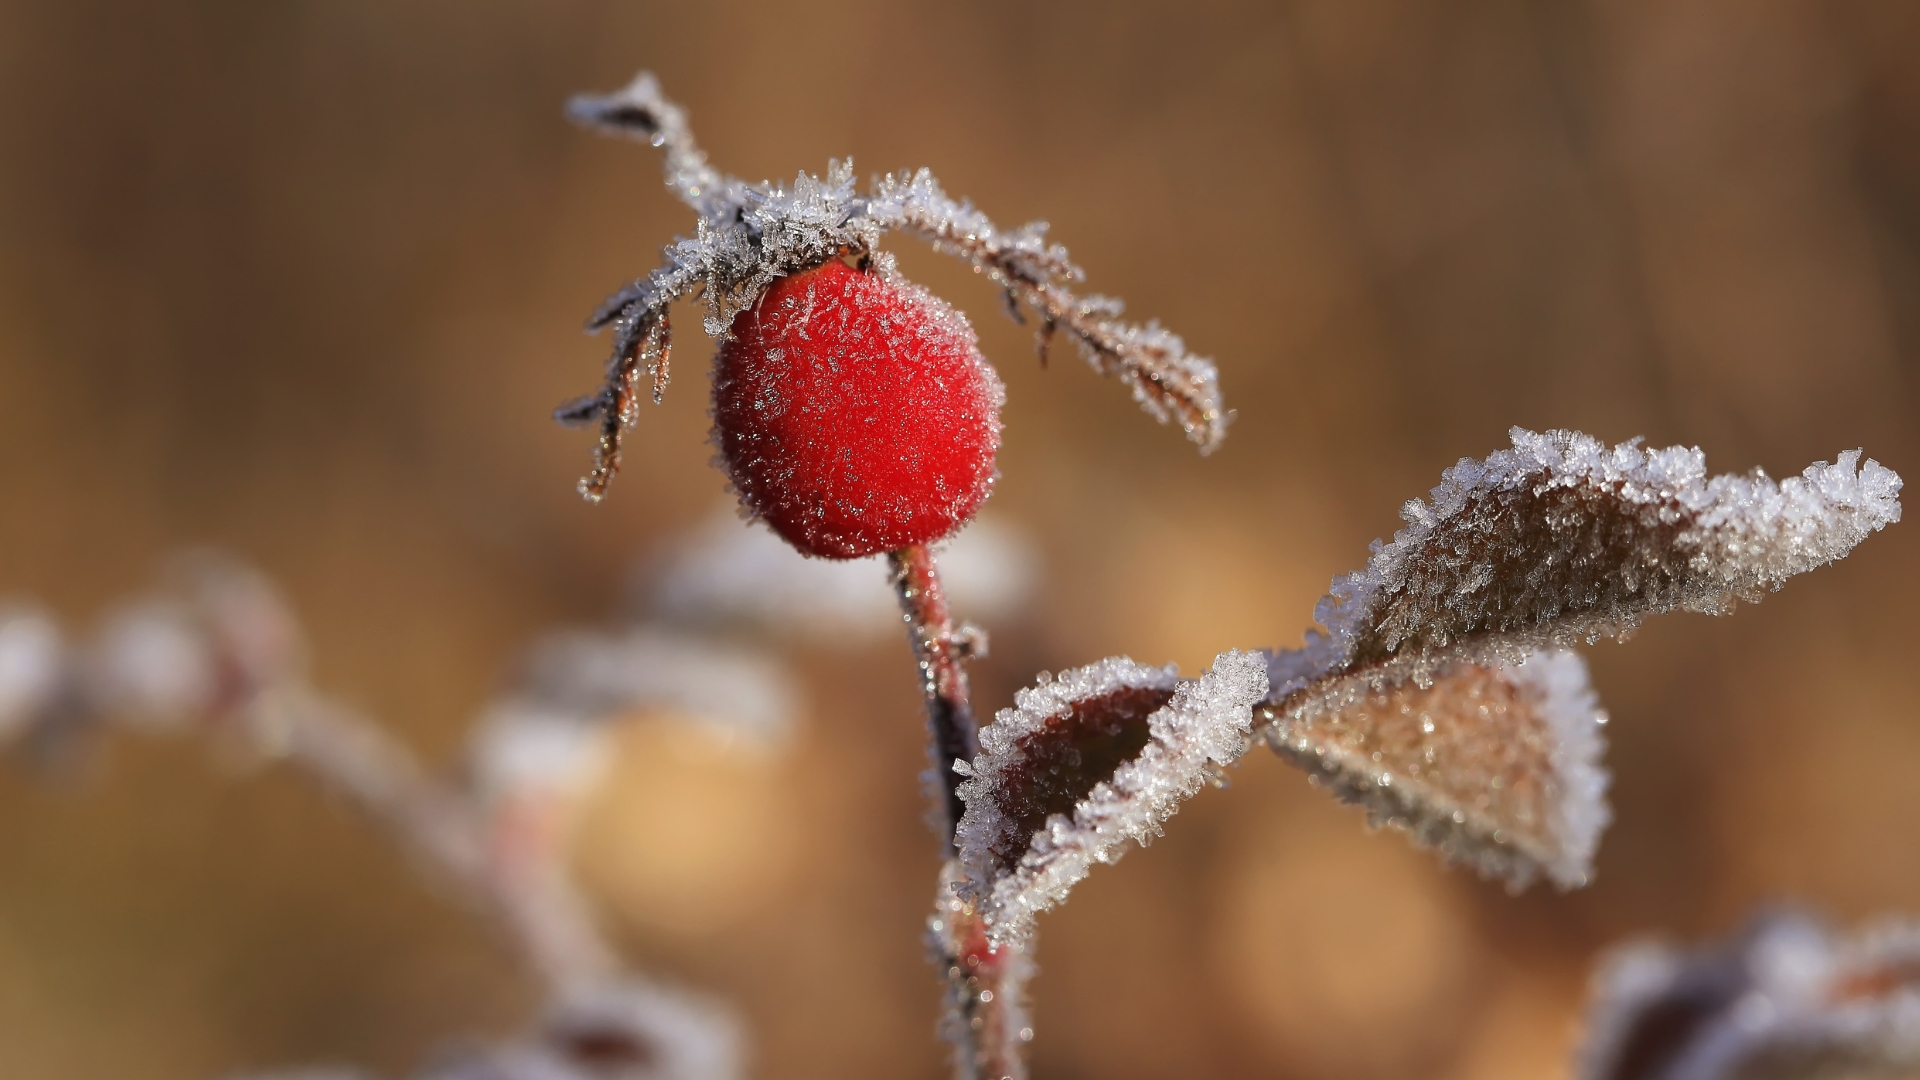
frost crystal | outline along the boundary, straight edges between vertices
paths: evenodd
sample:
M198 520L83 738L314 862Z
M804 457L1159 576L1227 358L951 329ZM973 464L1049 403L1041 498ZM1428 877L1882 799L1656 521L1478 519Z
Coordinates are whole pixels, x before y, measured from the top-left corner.
M1270 654L1271 693L1260 711L1261 735L1277 750L1373 816L1518 889L1543 873L1562 889L1586 884L1597 839L1608 820L1600 712L1579 659L1563 650L1577 642L1626 637L1647 616L1675 610L1726 613L1738 599L1755 601L1789 577L1843 557L1867 535L1899 519L1900 477L1854 450L1777 484L1761 474L1708 478L1698 449L1645 450L1635 441L1609 448L1575 431L1538 434L1514 428L1512 449L1454 465L1427 501L1411 500L1401 512L1408 524L1359 571L1337 580L1314 614L1327 632L1309 634L1304 648Z
M886 260L877 243L887 231L911 232L940 250L966 259L1005 292L1009 312L1022 321L1020 303L1034 313L1041 350L1056 333L1065 332L1097 371L1120 379L1149 413L1163 422L1176 421L1204 453L1218 447L1229 417L1222 404L1214 364L1188 352L1180 337L1151 322L1143 326L1124 321L1119 301L1099 296L1077 297L1068 286L1085 278L1063 247L1047 242L1044 222L1003 231L968 203L948 197L927 170L882 177L864 197L856 193L851 162L831 161L823 178L800 173L792 185L748 185L713 169L692 138L683 110L664 98L654 77L644 73L619 92L577 97L568 108L573 119L599 130L640 139L665 150L665 183L700 215L694 237L667 246L663 266L617 291L591 316L588 329L612 328L614 341L605 384L599 392L564 405L555 414L562 422L600 425L595 467L579 487L590 500L602 498L619 464L622 435L637 419L640 375L647 372L657 402L667 383L671 337L669 310L674 301L700 294L706 303L705 332L720 338L775 280L847 255L865 261Z
M1359 673L1292 695L1263 712L1272 719L1262 734L1275 749L1344 799L1366 806L1372 823L1405 829L1419 842L1520 889L1542 871L1562 889L1586 885L1600 834L1611 817L1604 798L1609 781L1602 765L1604 713L1599 710L1582 661L1575 653L1535 651L1521 664L1455 662L1442 669L1424 687L1410 680L1381 688Z
M1409 665L1417 676L1455 657L1515 659L1531 645L1558 646L1623 637L1649 615L1679 610L1726 614L1737 599L1755 602L1789 578L1841 558L1869 534L1899 519L1900 477L1857 451L1842 453L1835 464L1820 462L1778 484L1759 472L1708 478L1699 449L1643 450L1636 440L1610 448L1578 432L1533 433L1515 427L1512 448L1481 460L1461 459L1425 501L1411 500L1401 512L1408 525L1375 552L1365 569L1339 579L1315 612L1343 669Z
M1246 747L1252 709L1268 692L1267 667L1259 655L1232 651L1217 656L1213 668L1197 680L1179 680L1173 668L1149 668L1122 657L1073 670L1018 693L1015 708L1002 710L979 734L981 750L959 790L967 809L956 831L963 879L956 890L981 909L992 943L1024 941L1035 915L1058 904L1094 864L1117 861L1129 841L1145 844L1160 833L1164 822L1219 768L1237 759Z
M1732 942L1694 951L1646 941L1616 949L1596 974L1584 1043L1574 1070L1577 1080L1890 1080L1920 1073L1920 924L1892 923L1870 929L1850 939L1836 940L1823 925L1804 915L1778 914L1763 918Z

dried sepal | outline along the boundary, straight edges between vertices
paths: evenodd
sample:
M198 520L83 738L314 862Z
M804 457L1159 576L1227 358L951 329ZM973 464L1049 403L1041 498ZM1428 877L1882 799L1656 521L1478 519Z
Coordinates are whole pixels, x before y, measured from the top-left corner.
M1230 416L1222 403L1215 364L1188 351L1182 338L1151 321L1143 326L1122 320L1123 304L1117 299L1094 295L1077 297L1068 285L1085 279L1062 245L1047 242L1045 222L1037 222L1002 231L967 201L951 199L927 169L882 178L865 204L868 216L884 227L914 233L939 250L966 259L1005 291L1009 313L1019 320L1016 299L1038 314L1037 345L1043 361L1051 336L1064 330L1096 372L1119 379L1148 413L1161 423L1175 421L1204 454L1221 445Z
M1125 322L1118 299L1075 295L1068 285L1085 277L1062 246L1047 242L1043 222L1002 231L968 203L949 198L927 170L879 178L865 197L856 192L850 161L830 161L823 177L800 173L791 184L751 185L715 170L692 138L683 109L662 97L656 79L644 73L615 94L577 96L568 107L573 119L601 131L638 139L664 149L666 185L699 213L694 236L667 246L661 267L614 292L590 317L588 330L612 327L614 341L602 389L558 407L554 415L563 424L600 424L593 470L579 484L583 497L598 502L618 470L624 431L635 423L640 373L652 372L655 401L664 391L667 363L667 313L673 302L699 294L705 301L704 330L720 338L775 280L844 256L891 267L878 242L887 231L907 231L971 263L1003 289L1016 320L1018 301L1035 310L1041 349L1057 330L1071 336L1094 369L1122 380L1147 412L1163 422L1176 421L1204 453L1220 445L1229 416L1222 403L1215 366L1189 352L1181 338L1158 325Z
M1401 512L1408 525L1376 550L1365 569L1338 579L1315 613L1343 670L1409 668L1416 678L1460 655L1478 660L1514 659L1535 646L1563 647L1625 636L1649 615L1681 610L1726 614L1737 600L1756 601L1790 577L1841 558L1871 533L1900 518L1898 475L1852 450L1777 484L1762 473L1708 477L1698 448L1643 449L1637 440L1611 447L1578 432L1514 430L1511 449L1454 465L1426 501L1411 500Z
M579 94L569 101L566 114L578 123L609 134L633 138L664 150L667 186L705 217L717 217L743 200L740 183L714 170L693 138L683 109L662 95L656 78L649 72L642 72L622 89L606 95Z
M1609 780L1602 765L1604 721L1580 656L1563 651L1532 653L1521 664L1453 662L1423 684L1408 680L1382 686L1361 672L1303 686L1259 710L1262 737L1279 753L1343 799L1366 807L1371 823L1403 829L1416 841L1519 890L1543 874L1562 889L1584 886L1590 878L1593 854L1610 815L1604 796ZM1274 683L1284 686L1291 657L1281 656Z
M1574 1069L1576 1080L1888 1080L1920 1074L1920 924L1888 923L1839 940L1824 925L1803 914L1774 914L1761 919L1730 942L1688 950L1657 942L1637 942L1615 949L1596 971L1583 1042Z
M1129 842L1148 843L1183 802L1221 767L1237 759L1246 747L1252 709L1268 692L1267 666L1260 655L1231 651L1218 656L1211 670L1197 680L1180 680L1172 668L1149 668L1122 657L1070 671L1018 693L1015 708L1002 710L979 734L980 754L970 763L957 761L954 767L971 777L958 788L966 809L956 834L962 873L957 893L978 910L992 943L1023 941L1037 914L1058 904L1094 864L1117 861Z

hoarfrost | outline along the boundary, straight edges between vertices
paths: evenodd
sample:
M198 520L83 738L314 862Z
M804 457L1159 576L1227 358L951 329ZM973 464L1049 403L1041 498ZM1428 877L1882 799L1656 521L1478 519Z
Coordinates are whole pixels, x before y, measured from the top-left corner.
M856 192L850 161L831 161L823 178L799 173L792 185L750 185L714 170L691 136L683 110L663 97L654 77L644 72L618 92L574 98L568 115L595 129L635 138L664 149L666 185L699 214L694 237L667 245L663 265L611 295L587 322L590 330L612 327L613 347L603 388L555 410L561 422L600 426L593 470L580 482L581 495L595 502L602 498L619 467L623 431L637 421L640 376L649 374L656 403L666 386L671 340L669 310L674 301L699 295L705 300L704 331L721 337L774 280L845 255L891 267L877 244L886 231L908 231L940 250L966 259L1005 292L1009 312L1018 320L1020 303L1033 312L1042 356L1052 336L1063 331L1097 371L1120 380L1149 414L1162 422L1177 422L1204 453L1218 447L1230 417L1222 404L1215 365L1190 353L1181 338L1152 322L1142 325L1124 321L1120 301L1100 296L1077 297L1068 286L1085 278L1063 247L1047 241L1044 222L1002 231L969 203L949 198L928 170L881 177L864 197Z
M1604 798L1609 781L1602 765L1604 713L1599 710L1582 659L1572 652L1533 652L1522 664L1451 663L1423 687L1410 680L1382 688L1355 674L1262 711L1272 719L1262 734L1276 750L1344 799L1365 806L1372 824L1404 829L1418 842L1521 889L1543 872L1561 889L1586 885L1600 835L1611 816Z
M1910 1076L1920 1069L1920 923L1891 921L1839 940L1820 922L1802 914L1778 913L1763 917L1731 942L1699 949L1683 949L1656 942L1633 943L1616 949L1596 972L1583 1043L1575 1067L1576 1080L1859 1080Z
M1699 449L1645 450L1637 440L1610 448L1579 432L1514 430L1512 448L1447 469L1428 501L1411 500L1401 512L1408 524L1388 543L1376 542L1366 568L1336 580L1314 613L1326 632L1309 634L1304 647L1270 654L1271 693L1260 711L1261 735L1278 751L1384 822L1518 889L1543 873L1562 889L1586 884L1597 839L1607 820L1600 713L1579 659L1562 651L1577 643L1625 637L1648 616L1681 609L1718 614L1780 587L1785 579L1843 557L1867 536L1900 518L1898 475L1851 450L1777 484L1759 472L1708 478Z
M1777 484L1760 472L1707 478L1702 451L1683 447L1646 451L1637 440L1610 447L1578 432L1512 429L1512 449L1455 464L1425 502L1412 499L1401 512L1408 525L1375 551L1366 568L1338 580L1315 613L1342 668L1410 667L1416 678L1455 657L1517 660L1527 649L1625 637L1648 616L1678 610L1725 614L1740 600L1755 602L1791 577L1839 559L1874 531L1899 520L1900 477L1855 449Z
M1070 671L1025 690L979 734L981 751L971 764L973 776L958 787L967 808L956 833L963 879L955 888L980 909L992 943L1020 943L1029 935L1035 915L1060 903L1095 864L1117 861L1129 841L1145 844L1159 834L1165 821L1221 767L1237 759L1246 747L1253 707L1267 694L1268 676L1263 657L1231 650L1217 657L1211 670L1197 680L1180 680L1171 667L1151 669L1121 656Z

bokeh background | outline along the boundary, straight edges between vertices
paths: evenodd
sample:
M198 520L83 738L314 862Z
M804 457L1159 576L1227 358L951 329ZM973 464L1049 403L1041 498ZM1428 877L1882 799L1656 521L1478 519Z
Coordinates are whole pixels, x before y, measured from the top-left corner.
M595 509L573 497L588 437L550 424L546 410L598 378L605 344L577 333L583 314L692 220L660 187L651 151L582 134L559 118L564 96L654 68L721 166L758 180L853 155L862 173L923 164L1007 225L1044 216L1106 290L1218 358L1237 419L1225 450L1205 460L1064 354L1044 372L979 279L901 240L905 270L972 313L1011 390L994 514L1036 538L1047 572L1028 617L1001 627L978 681L989 706L1033 674L1121 652L1195 670L1223 647L1297 643L1314 601L1452 460L1501 448L1509 424L1702 445L1713 468L1787 474L1852 446L1920 476L1920 9L1879 0L1516 2L692 4L479 0L4 0L0 18L0 593L35 595L81 627L182 543L219 543L269 570L308 620L319 684L368 710L431 762L454 763L469 720L534 633L618 612L629 565L707 517L724 492L705 440L705 340L686 332L668 403L647 412L613 499ZM1920 524L1909 522L1731 620L1676 615L1590 655L1611 724L1616 814L1592 889L1514 897L1379 834L1262 752L1041 925L1034 1072L1043 1080L1177 1076L1514 1080L1562 1075L1591 956L1621 935L1722 933L1757 904L1790 898L1848 920L1920 907ZM204 1080L242 1069L331 1059L399 1073L442 1044L515 1029L534 1001L497 945L337 803L285 771L238 771L195 742L126 736L53 779L0 771L0 1075ZM734 1001L750 1021L759 1076L940 1077L935 986L918 943L936 856L920 821L921 719L903 641L847 651L790 647L808 682L807 725L786 758L742 763L640 738L585 822L577 863L610 928L637 966Z

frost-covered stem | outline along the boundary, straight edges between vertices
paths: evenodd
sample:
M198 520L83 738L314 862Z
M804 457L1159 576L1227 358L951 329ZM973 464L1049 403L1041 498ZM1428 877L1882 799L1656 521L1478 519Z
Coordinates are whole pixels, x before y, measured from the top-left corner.
M990 946L986 925L974 905L955 897L953 888L959 877L958 863L949 863L942 874L940 895L929 928L929 940L936 948L936 962L942 964L947 981L946 1012L941 1029L953 1047L955 1080L1027 1080L1023 1049L1033 1035L1024 1007L1024 987L1031 970L1030 941Z
M961 777L952 767L956 759L971 762L978 754L977 732L964 665L969 648L954 625L930 550L917 544L889 554L892 577L921 675L929 716L929 752L938 786L944 858L928 940L947 981L946 1012L942 1031L953 1045L955 1080L1024 1080L1026 1073L1019 1049L1030 1036L1019 1001L1027 965L1025 956L1016 946L988 947L985 925L971 904L958 900L952 889L958 873L953 833L965 808L957 794Z
M369 720L301 685L277 685L262 690L236 712L246 737L263 752L308 772L329 788L345 796L424 863L431 875L450 886L452 893L497 925L518 957L555 992L592 981L611 968L607 954L568 885L543 868L552 860L531 857L531 844L505 845L516 850L498 851L469 802L425 773L407 750ZM524 828L515 839L529 839Z
M954 830L965 809L957 793L961 777L951 768L956 759L971 762L978 753L977 728L969 700L969 684L964 668L965 648L956 631L930 550L915 544L889 554L894 587L901 604L927 702L930 729L929 756L943 796L941 801L943 856L954 857Z

